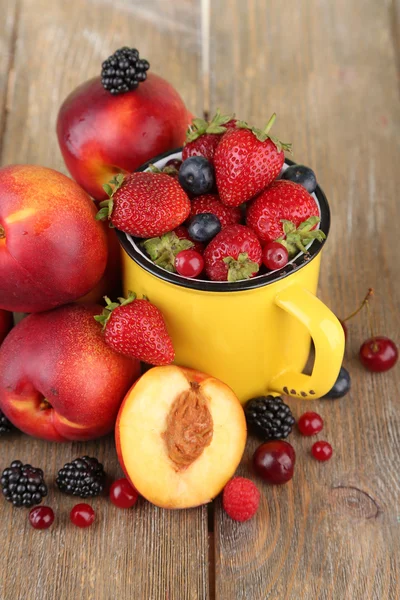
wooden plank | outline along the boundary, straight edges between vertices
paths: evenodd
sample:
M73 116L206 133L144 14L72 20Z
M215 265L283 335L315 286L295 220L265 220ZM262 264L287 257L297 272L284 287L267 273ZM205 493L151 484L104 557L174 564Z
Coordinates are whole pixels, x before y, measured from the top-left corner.
M400 340L398 303L400 270L396 232L400 218L400 206L398 201L399 127L400 111L391 18L388 3L360 0L286 2L255 0L229 0L212 5L211 21L212 109L234 110L239 117L262 126L274 110L278 113L275 135L294 144L294 159L313 167L332 205L333 225L323 262L319 295L338 315L345 316L355 308L371 285L377 292L372 307L375 331ZM361 342L370 335L365 314L351 324L345 362L352 375L352 392L341 401L290 402L296 417L308 409L319 411L325 420L325 431L318 437L332 442L335 454L331 462L319 465L308 456L313 441L293 433L291 440L297 451L297 468L293 482L281 487L269 487L258 480L262 495L262 506L255 520L243 525L233 523L218 507L215 520L216 598L263 600L391 599L400 598L398 575L400 565L398 452L400 443L400 425L397 403L400 375L398 367L385 374L370 374L361 367L356 356ZM249 477L251 455L257 444L251 440L240 473Z
M7 502L0 502L0 526L2 545L0 556L0 599L5 600L92 600L113 600L118 597L148 600L208 599L208 568L207 509L171 512L158 509L143 501L131 511L119 511L105 497L91 501L99 519L90 530L80 531L68 522L69 511L76 501L55 491L54 481L57 470L67 461L85 454L97 456L113 479L122 476L111 437L91 443L54 445L23 436L13 436L10 441L2 441L1 470L17 458L43 468L50 486L48 502L56 511L56 522L52 529L42 535L29 527L26 511L13 509ZM186 0L178 6L158 0L152 0L145 3L134 0L102 0L82 2L78 0L22 0L18 25L13 86L9 91L10 109L5 129L2 163L24 162L45 165L65 172L54 131L58 108L63 99L76 85L97 73L102 60L121 45L137 45L143 56L149 59L155 72L162 74L177 87L193 112L200 111L198 26L199 14L196 0ZM9 21L0 23L1 49L5 48L12 25L11 1L1 0ZM3 88L8 67L1 52L0 57L0 72Z
M7 96L7 92L12 81L14 72L13 65L15 40L16 34L16 24L18 8L18 2L11 3L6 0L0 0L0 10L2 17L0 23L0 157L1 159L2 137L6 120L6 113L8 109Z

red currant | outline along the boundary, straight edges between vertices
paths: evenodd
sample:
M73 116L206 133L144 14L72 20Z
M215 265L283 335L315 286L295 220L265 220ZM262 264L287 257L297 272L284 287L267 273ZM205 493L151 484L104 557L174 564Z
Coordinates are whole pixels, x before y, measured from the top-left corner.
M40 506L32 509L29 514L29 521L33 528L41 530L49 528L53 524L54 520L54 512L50 507L46 506Z
M332 456L333 451L332 447L328 442L324 441L316 441L312 447L311 452L314 458L319 461L325 461L329 460Z
M360 348L359 354L362 364L371 371L376 372L382 372L391 369L396 363L398 359L398 350L396 344L389 338L382 336L376 336L370 338L364 342Z
M194 278L198 276L203 271L204 267L204 260L201 254L196 251L192 249L182 250L182 251L178 253L175 259L175 266L178 273L183 276L190 278Z
M167 167L172 167L178 170L178 172L182 163L182 160L174 158L167 161L165 165Z
M90 505L84 503L80 503L73 507L70 514L70 519L72 523L78 527L83 528L88 527L92 525L95 519L95 513L93 509Z
M282 441L270 441L262 444L258 447L253 456L253 463L256 473L263 479L269 483L274 484L283 484L289 481L293 477L296 454L293 447L288 442Z
M127 479L122 478L115 481L112 485L110 491L110 499L112 503L116 506L120 508L131 508L136 502L138 498L138 493L136 489L129 483Z
M288 260L288 252L286 248L281 244L277 242L270 242L264 246L263 251L263 263L268 269L273 270L279 269L283 267L287 264Z
M307 436L311 436L316 434L320 432L323 428L323 421L321 417L317 413L313 412L305 412L298 420L297 425L299 430L302 435Z

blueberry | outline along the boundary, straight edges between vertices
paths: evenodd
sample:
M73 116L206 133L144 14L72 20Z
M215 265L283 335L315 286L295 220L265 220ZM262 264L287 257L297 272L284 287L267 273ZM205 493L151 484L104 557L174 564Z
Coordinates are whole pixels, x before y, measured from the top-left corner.
M317 186L317 182L315 174L313 170L303 165L292 165L286 169L282 175L282 179L292 181L301 185L310 193L314 192Z
M218 234L221 229L221 222L213 213L202 213L195 216L189 221L188 232L191 239L197 242L208 242Z
M331 389L323 398L328 399L337 399L342 397L346 395L349 391L351 387L351 380L349 372L343 367L341 367L338 377L334 385Z
M194 156L185 160L182 164L179 171L179 182L184 189L185 190L195 195L199 195L209 193L212 189L214 185L214 169L210 162L205 158L201 156Z

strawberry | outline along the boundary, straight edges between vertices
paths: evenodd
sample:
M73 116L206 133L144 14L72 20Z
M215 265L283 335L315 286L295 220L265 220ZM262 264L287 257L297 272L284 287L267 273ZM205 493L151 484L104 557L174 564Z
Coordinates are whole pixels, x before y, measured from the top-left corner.
M171 339L167 331L163 316L160 310L146 299L136 299L136 295L130 291L127 299L119 298L119 302L111 302L109 298L105 296L106 306L101 315L97 315L93 318L103 325L106 343L116 351L127 356L140 360L153 365L161 365L170 364L174 359L175 355Z
M245 226L237 224L227 226L219 233L215 237L208 245L204 253L205 268L207 276L212 280L219 281L228 281L233 282L253 277L257 273L262 262L262 251L261 246L256 236L252 230Z
M177 237L181 240L187 240L191 241L193 245L192 249L200 253L201 254L203 254L204 250L204 244L200 242L195 241L191 239L188 231L186 227L182 225L174 229L173 233L175 233Z
M264 130L258 130L250 127L242 121L237 121L235 129L230 129L224 134L215 151L214 162L217 186L221 201L228 206L237 206L249 200L269 185L279 174L284 163L284 150L291 150L291 145L280 142L268 133L275 120L276 116L274 113Z
M314 199L305 189L302 185L286 180L279 180L274 182L250 204L247 211L246 222L249 227L256 233L262 244L274 241L281 237L284 233L282 220L288 220L292 222L296 228L304 221L313 216L319 216L319 209Z
M136 237L145 238L160 236L174 229L186 220L190 211L190 201L187 195L175 179L164 173L137 172L127 176L118 175L108 184L103 186L110 198L100 203L100 209L95 218L101 220L109 219L112 225L123 231Z
M141 245L152 261L157 265L171 272L176 272L175 263L176 257L181 251L194 248L195 243L187 237L179 237L174 231L165 234L159 237L151 238L141 242Z
M183 161L192 156L203 156L213 164L215 150L223 134L227 131L227 127L234 127L235 120L232 115L221 115L218 109L217 113L209 123L203 119L198 118L194 119L188 129L186 141L182 154Z
M207 194L196 197L192 200L191 205L190 217L203 213L213 213L220 221L222 227L233 224L237 224L241 222L241 212L239 208L235 207L228 207L221 202L217 194Z

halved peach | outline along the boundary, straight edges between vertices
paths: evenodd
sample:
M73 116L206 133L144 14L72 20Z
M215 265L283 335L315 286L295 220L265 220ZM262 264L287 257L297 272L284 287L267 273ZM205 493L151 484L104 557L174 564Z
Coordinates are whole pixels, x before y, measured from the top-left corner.
M126 475L142 496L157 506L165 508L189 508L209 502L220 493L227 482L234 474L243 454L246 441L246 422L242 406L232 390L224 383L208 375L193 370L171 365L149 369L135 384L127 394L120 410L116 426L116 442L119 459Z

